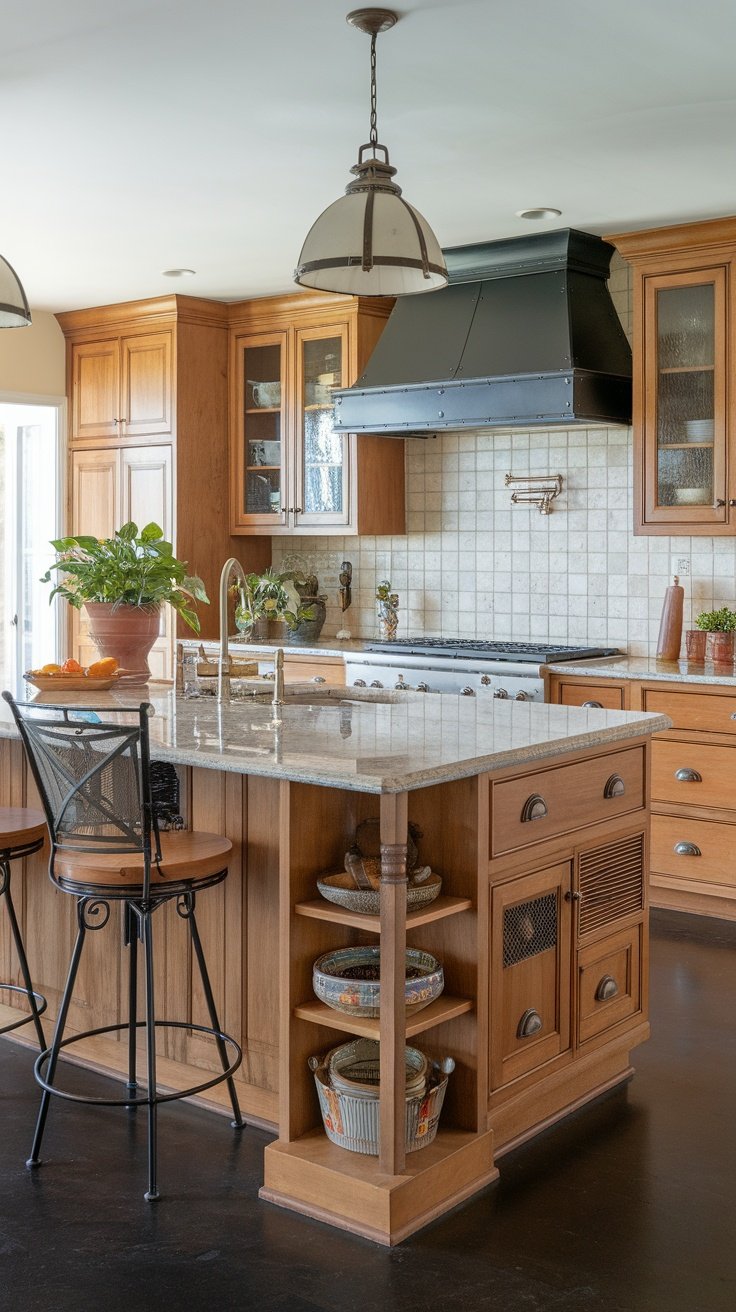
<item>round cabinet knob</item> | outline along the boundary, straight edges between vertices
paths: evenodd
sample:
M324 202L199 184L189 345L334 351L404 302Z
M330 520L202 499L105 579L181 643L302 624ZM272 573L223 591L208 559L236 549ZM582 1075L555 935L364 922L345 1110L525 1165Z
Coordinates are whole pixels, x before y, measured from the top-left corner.
M517 701L525 702L530 700L530 696L529 693L523 690L520 690L515 693L514 700Z
M469 686L465 686L462 690L461 695L466 696L475 696L475 690Z
M584 708L593 708L602 709L602 703L596 700L587 700L580 704Z
M354 681L352 686L357 687L367 687L365 679L359 678Z
M316 675L313 676L311 681L316 684L323 684L326 682L326 678L324 676Z
M410 686L405 683L403 675L399 675L398 679L394 686L395 690L410 690Z
M493 696L496 699L508 699L508 691L504 688L499 688L494 691Z
M491 678L488 674L483 674L480 681L482 686L486 687L491 684Z
M429 691L429 686L426 682L422 681L416 685L416 691L423 692L425 693Z
M372 681L370 686L373 688L377 688L381 689L384 686L381 681L375 680Z

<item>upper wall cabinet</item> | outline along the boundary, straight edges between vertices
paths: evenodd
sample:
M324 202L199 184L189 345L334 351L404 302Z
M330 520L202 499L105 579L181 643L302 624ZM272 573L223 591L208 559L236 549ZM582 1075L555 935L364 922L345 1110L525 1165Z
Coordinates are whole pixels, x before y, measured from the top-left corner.
M72 344L70 389L71 407L71 426L70 439L74 444L111 438L116 444L172 436L172 334L170 330L108 337L102 340L80 342Z
M723 535L736 533L736 390L733 385L736 350L736 217L607 237L634 268L633 312L635 532L645 534Z
M392 303L344 296L301 294L252 301L231 307L230 404L231 458L231 533L247 535L328 534L397 534L405 532L403 439L351 435L337 429L333 421L332 389L355 382L384 327Z

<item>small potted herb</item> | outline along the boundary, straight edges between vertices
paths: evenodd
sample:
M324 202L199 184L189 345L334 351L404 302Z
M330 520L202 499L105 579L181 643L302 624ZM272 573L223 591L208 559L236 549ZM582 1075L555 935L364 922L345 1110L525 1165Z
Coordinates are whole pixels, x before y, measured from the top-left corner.
M695 619L696 629L688 631L686 635L686 651L688 660L699 662L709 660L716 664L733 664L734 656L734 636L736 629L736 612L727 607L722 607L716 611L703 612Z

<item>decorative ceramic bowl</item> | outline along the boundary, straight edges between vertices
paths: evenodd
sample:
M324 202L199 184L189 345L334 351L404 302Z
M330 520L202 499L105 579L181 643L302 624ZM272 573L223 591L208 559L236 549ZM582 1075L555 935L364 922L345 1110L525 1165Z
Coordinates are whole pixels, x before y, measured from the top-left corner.
M380 946L359 946L341 949L324 954L315 961L313 968L313 989L318 998L334 1009L349 1015L374 1018L379 1017L380 973ZM405 1005L412 1015L427 1006L440 995L444 987L443 967L435 957L418 949L406 949Z
M326 899L349 910L365 914L378 914L380 910L380 888L362 889L357 888L351 875L344 871L319 877L317 883L318 892ZM407 889L407 906L409 910L415 910L428 905L440 894L443 879L436 873L432 872L419 882L414 883L410 874Z

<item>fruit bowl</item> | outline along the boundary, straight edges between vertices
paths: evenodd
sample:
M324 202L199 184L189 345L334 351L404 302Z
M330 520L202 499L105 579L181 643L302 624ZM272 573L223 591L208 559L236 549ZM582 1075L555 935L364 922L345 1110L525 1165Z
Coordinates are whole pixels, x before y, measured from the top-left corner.
M43 674L28 670L23 676L25 681L42 691L78 691L82 690L101 691L110 688L118 682L119 670L112 676L100 677L69 673Z

